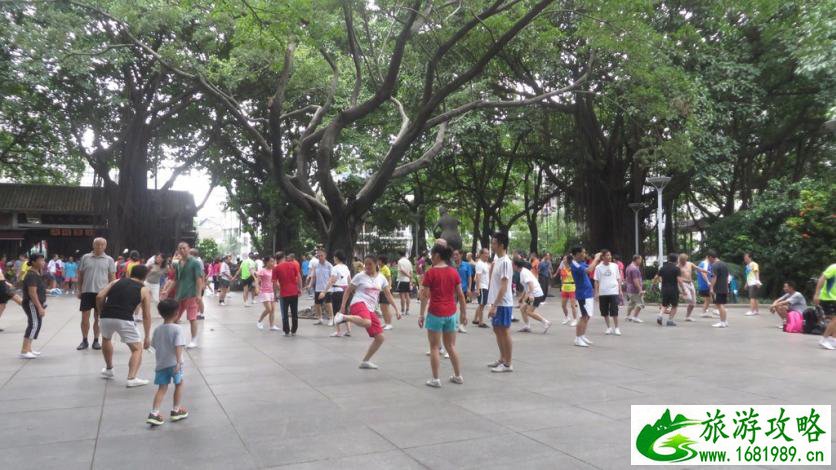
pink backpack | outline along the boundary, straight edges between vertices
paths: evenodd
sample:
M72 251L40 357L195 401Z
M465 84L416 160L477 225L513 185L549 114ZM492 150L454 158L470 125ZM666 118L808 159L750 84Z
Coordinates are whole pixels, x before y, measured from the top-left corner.
M788 333L803 333L803 318L802 314L796 311L787 311L787 319L784 326L784 331Z

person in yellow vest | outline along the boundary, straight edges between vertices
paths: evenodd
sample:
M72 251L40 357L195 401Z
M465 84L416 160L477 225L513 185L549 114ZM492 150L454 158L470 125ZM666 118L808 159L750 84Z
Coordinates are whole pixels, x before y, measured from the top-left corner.
M825 315L831 318L819 344L824 348L830 350L836 349L836 317L836 286L836 263L833 263L825 270L819 278L816 286L813 303L822 307Z

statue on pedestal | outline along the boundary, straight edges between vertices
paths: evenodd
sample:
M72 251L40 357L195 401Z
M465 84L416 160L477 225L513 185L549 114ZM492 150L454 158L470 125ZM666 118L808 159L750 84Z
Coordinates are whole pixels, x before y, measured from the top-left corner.
M440 216L433 231L437 239L438 238L442 238L447 241L448 246L455 250L461 250L462 246L462 239L458 229L460 223L458 219L450 215L446 209L442 207L440 210Z

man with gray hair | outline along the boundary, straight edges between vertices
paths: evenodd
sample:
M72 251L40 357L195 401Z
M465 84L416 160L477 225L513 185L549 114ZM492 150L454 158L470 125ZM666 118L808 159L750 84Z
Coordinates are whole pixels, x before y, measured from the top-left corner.
M93 251L82 256L78 268L78 278L81 319L82 342L78 345L77 350L83 350L89 348L88 337L90 326L90 312L94 309L94 317L93 330L94 336L92 348L97 350L101 349L98 338L100 334L99 321L99 312L96 302L96 295L106 286L115 279L116 267L113 258L104 253L108 242L103 238L94 238L92 245Z

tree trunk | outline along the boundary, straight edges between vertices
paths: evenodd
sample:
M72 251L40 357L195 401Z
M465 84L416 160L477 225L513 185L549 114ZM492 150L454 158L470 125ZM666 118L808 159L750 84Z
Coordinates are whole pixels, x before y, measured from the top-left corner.
M119 158L119 173L118 184L108 187L110 209L109 226L109 244L114 254L118 256L126 249L139 251L143 257L157 251L170 251L173 247L161 245L161 227L156 223L149 222L157 219L162 223L174 223L174 220L165 220L162 216L159 198L161 194L157 193L155 198L151 198L147 186L148 163L147 158L149 144L151 139L150 130L141 116L134 117L130 130L126 133L127 137L118 150ZM175 231L174 227L165 227L165 230Z
M336 250L341 250L350 260L355 254L355 244L357 240L361 221L356 221L349 217L334 217L330 223L325 246L326 251L329 255L333 255Z
M472 239L471 248L470 252L476 255L479 241L480 226L482 213L481 208L477 208L473 219L472 234Z

